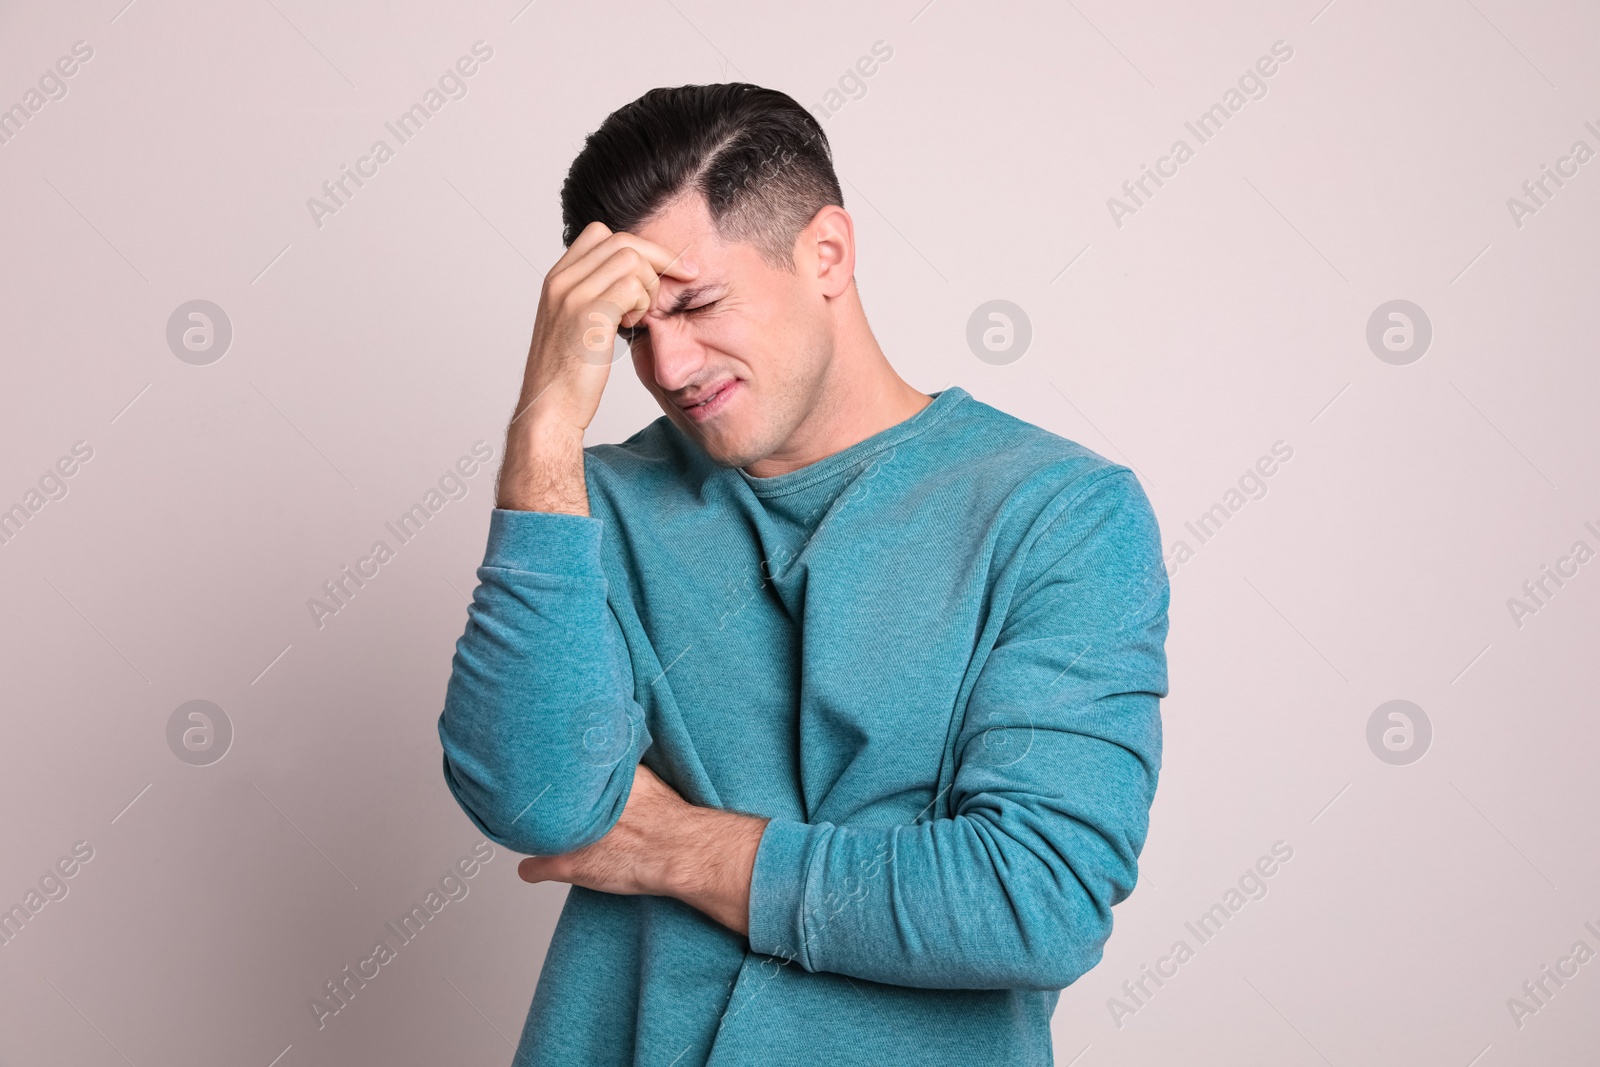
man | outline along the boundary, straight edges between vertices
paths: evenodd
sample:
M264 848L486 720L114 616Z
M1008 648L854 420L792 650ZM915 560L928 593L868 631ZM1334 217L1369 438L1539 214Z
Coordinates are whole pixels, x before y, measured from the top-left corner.
M1156 520L1131 470L984 404L956 385L925 395L897 375L872 336L853 279L856 246L823 131L790 96L742 83L654 90L609 116L576 157L561 193L567 250L546 277L465 635L458 641L440 729L448 787L483 834L522 854L521 877L571 883L517 1049L517 1065L1051 1064L1050 1016L1060 991L1099 961L1116 905L1132 891L1160 763L1168 590ZM617 329L630 341L634 370L666 414L620 444L582 445L606 382Z

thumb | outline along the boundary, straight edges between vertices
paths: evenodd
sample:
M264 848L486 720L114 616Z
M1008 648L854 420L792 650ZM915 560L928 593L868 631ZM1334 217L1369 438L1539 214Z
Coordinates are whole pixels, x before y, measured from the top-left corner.
M520 878L527 882L534 883L550 879L553 875L550 868L552 857L546 857L529 856L521 860L517 868Z

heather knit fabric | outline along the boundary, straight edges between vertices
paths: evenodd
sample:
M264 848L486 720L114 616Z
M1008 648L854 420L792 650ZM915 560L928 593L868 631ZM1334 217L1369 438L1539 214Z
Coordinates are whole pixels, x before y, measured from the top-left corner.
M1134 473L1073 442L1009 415L951 385L911 418L807 467L766 479L715 463L663 415L626 441L584 449L591 516L496 510L439 724L446 783L473 823L492 840L519 853L550 855L598 841L618 820L641 760L691 802L770 817L755 860L747 938L672 899L569 890L513 1063L530 1065L951 1065L1051 1065L1050 1018L1060 991L1098 963L1112 928L1112 907L1132 892L1160 766L1168 591L1157 522Z

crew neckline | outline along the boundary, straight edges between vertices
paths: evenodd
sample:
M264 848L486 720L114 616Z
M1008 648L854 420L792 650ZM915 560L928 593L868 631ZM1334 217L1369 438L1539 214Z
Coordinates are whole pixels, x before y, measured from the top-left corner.
M842 450L798 469L771 477L752 476L741 467L733 468L757 496L770 497L801 490L833 476L883 450L920 434L936 423L951 409L971 394L958 385L952 385L928 395L933 400L912 416Z

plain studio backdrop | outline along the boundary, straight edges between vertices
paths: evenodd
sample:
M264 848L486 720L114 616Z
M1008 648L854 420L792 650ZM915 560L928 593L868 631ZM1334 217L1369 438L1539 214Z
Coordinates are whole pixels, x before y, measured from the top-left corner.
M607 113L655 85L744 80L788 91L824 123L857 231L859 288L876 334L897 370L926 393L952 385L1136 469L1158 515L1173 586L1164 764L1140 876L1099 966L1063 993L1053 1025L1057 1062L1082 1067L1182 1063L1540 1065L1592 1062L1600 1035L1600 795L1595 787L1600 524L1593 313L1600 237L1600 16L1590 4L1501 0L975 4L958 0L753 6L718 0L426 4L100 0L0 8L0 352L0 571L4 829L0 907L14 910L0 953L0 1064L506 1064L566 888L519 882L513 854L484 845L442 781L436 721L484 545L494 478L545 271L561 253L557 190L574 153ZM623 360L587 441L619 441L661 414ZM394 957L333 1015L311 1005L382 939ZM391 931L419 904L429 915L408 940Z

